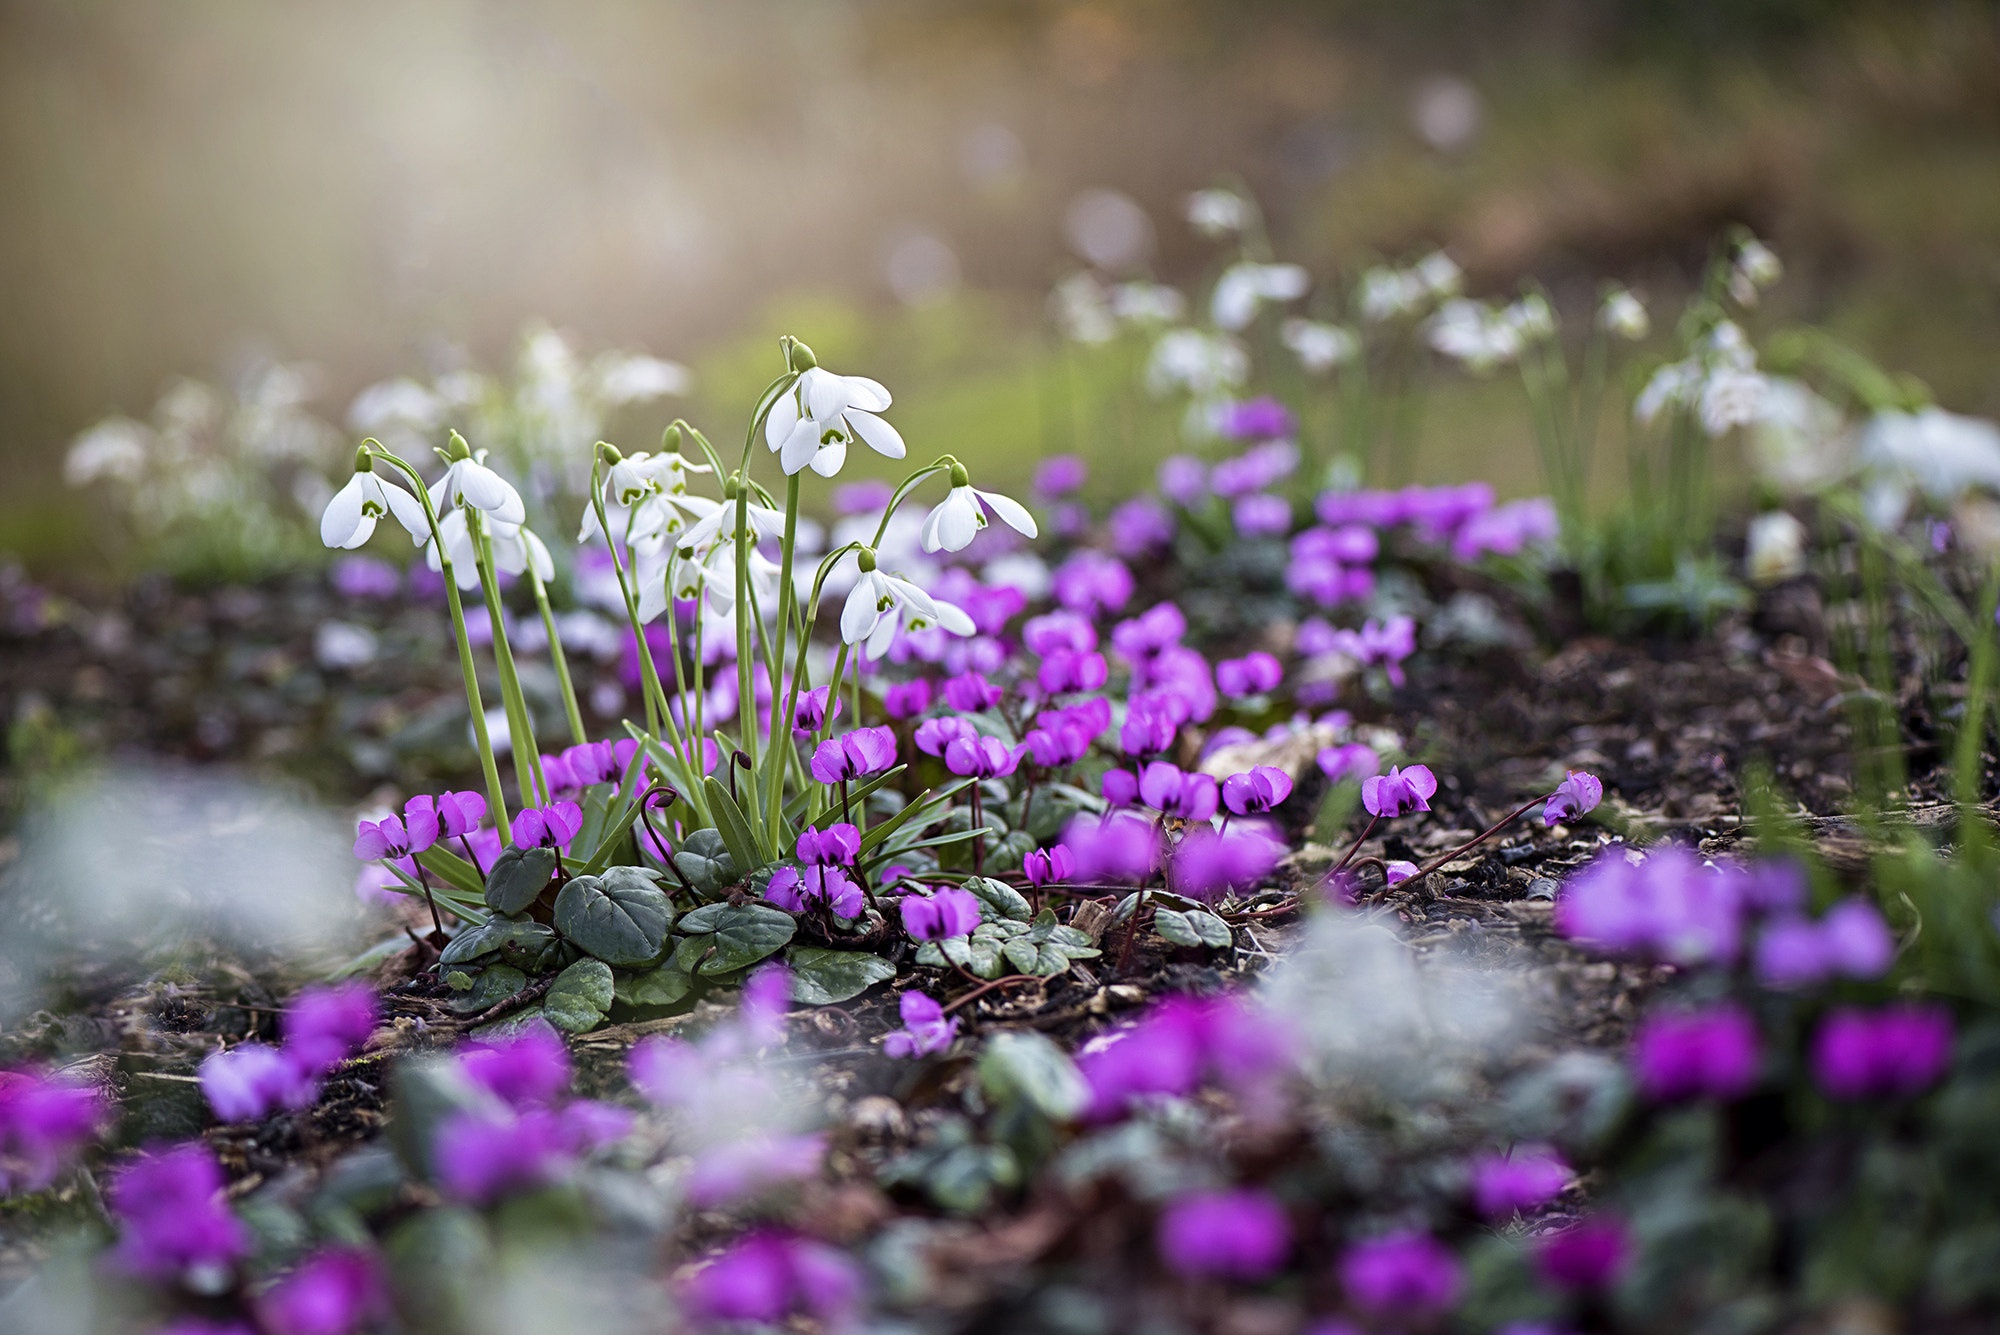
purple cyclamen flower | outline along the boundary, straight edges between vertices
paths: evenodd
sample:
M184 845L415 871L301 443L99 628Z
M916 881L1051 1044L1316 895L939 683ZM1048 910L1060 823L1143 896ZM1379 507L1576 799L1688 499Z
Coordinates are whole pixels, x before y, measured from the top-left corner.
M765 901L791 912L804 912L814 905L825 904L838 917L849 919L858 918L865 904L863 893L846 872L835 866L814 865L804 868L780 867L772 875L765 891Z
M1056 650L1046 657L1038 669L1037 680L1043 691L1052 696L1092 691L1103 687L1108 678L1108 666L1103 655L1095 652L1078 653L1066 650Z
M1352 1244L1341 1258L1338 1269L1340 1281L1352 1305L1377 1318L1422 1319L1439 1315L1455 1307L1463 1287L1463 1270L1456 1256L1440 1242L1425 1234L1406 1232Z
M1365 780L1380 772L1380 758L1372 748L1360 743L1349 743L1341 745L1324 748L1316 756L1316 763L1331 783L1337 783L1350 780Z
M857 827L849 821L830 825L823 830L809 826L798 835L795 847L795 855L799 861L812 865L831 865L852 866L860 850L860 835Z
M795 736L803 737L813 735L829 721L829 701L831 698L831 717L837 719L842 711L842 702L836 697L832 697L830 685L800 692L794 711L793 726Z
M943 695L951 709L964 713L972 713L990 709L999 704L1005 692L977 672L968 672L947 679L943 684Z
M754 1322L774 1326L795 1314L811 1316L828 1325L838 1325L856 1305L861 1292L861 1272L845 1254L826 1245L784 1234L761 1232L736 1242L686 1281L681 1295L687 1308L700 1319L713 1322Z
M1535 1266L1550 1283L1567 1290L1583 1293L1605 1289L1615 1283L1629 1261L1631 1246L1625 1227L1617 1220L1601 1216L1584 1220L1540 1240L1535 1251Z
M883 705L885 713L891 718L898 720L915 717L929 708L932 700L932 688L928 679L918 678L909 681L894 683L883 691Z
M1070 729L1081 733L1086 743L1094 741L1109 728L1112 716L1111 701L1100 696L1087 698L1063 707L1044 706L1035 717L1036 726L1047 730Z
M888 769L895 761L897 748L894 731L885 725L854 730L838 738L830 738L815 749L809 766L814 779L822 783L833 784Z
M1173 602L1161 602L1140 616L1121 621L1112 630L1113 645L1123 657L1136 664L1145 662L1170 647L1179 644L1187 629L1186 617Z
M1152 821L1128 814L1115 814L1101 820L1089 815L1074 816L1065 830L1061 840L1072 852L1079 882L1142 880L1157 867L1159 856L1159 835Z
M1603 786L1600 780L1586 771L1567 771L1566 777L1545 804L1543 815L1545 826L1552 826L1562 820L1572 819L1592 811L1602 800Z
M1107 805L1112 808L1130 807L1137 803L1139 796L1138 777L1130 771L1122 768L1107 769L1100 779L1101 793Z
M0 1070L0 1197L18 1191L35 1191L49 1187L73 1153L96 1137L107 1119L108 1109L102 1092L94 1085L39 1074L28 1070Z
M885 1054L893 1058L912 1058L930 1055L946 1050L956 1038L959 1022L957 1018L946 1018L939 1003L924 993L912 990L901 994L899 1005L902 1028L888 1034L883 1041Z
M1038 889L1045 885L1065 883L1075 875L1075 861L1068 848L1059 843L1046 850L1031 850L1023 859L1023 873L1030 884Z
M253 1327L237 1322L214 1322L199 1318L182 1318L154 1331L152 1335L260 1335Z
M1358 631L1338 630L1333 632L1334 650L1364 667L1381 667L1392 684L1401 687L1406 681L1401 665L1416 649L1414 619L1406 615L1395 615L1385 622L1369 619Z
M1293 516L1290 504L1280 497L1260 492L1239 497L1233 504L1233 520L1236 531L1241 537L1276 537L1284 535L1291 528Z
M142 1154L112 1180L111 1205L122 1227L115 1258L125 1270L141 1277L169 1282L188 1277L207 1286L220 1282L233 1262L248 1252L249 1236L223 1200L224 1177L211 1152L198 1143Z
M1209 1077L1243 1094L1256 1093L1296 1066L1296 1046L1292 1032L1267 1011L1253 1010L1234 996L1207 1000L1175 996L1156 1005L1137 1024L1090 1041L1078 1055L1078 1068L1093 1092L1087 1116L1096 1122L1124 1114L1139 1100L1157 1096L1186 1096Z
M451 1116L439 1127L431 1151L440 1189L450 1197L476 1204L488 1203L509 1192L551 1185L566 1178L584 1152L623 1137L633 1124L629 1112L608 1105L580 1102L557 1108L463 1112Z
M1214 713L1218 697L1207 660L1197 650L1176 644L1165 649L1134 673L1136 686L1143 678L1144 698L1158 703L1169 710L1176 724L1207 721Z
M1877 1097L1902 1098L1917 1095L1935 1083L1950 1063L1953 1041L1952 1013L1941 1006L1901 1002L1870 1011L1852 1007L1837 1008L1824 1017L1811 1045L1811 1065L1816 1082L1831 1099L1856 1100Z
M1031 652L1043 656L1059 651L1082 653L1094 651L1098 646L1098 632L1086 617L1070 610L1057 610L1028 620L1022 627L1022 644Z
M1865 900L1851 899L1831 908L1818 922L1790 913L1768 921L1758 938L1754 955L1755 975L1767 986L1783 988L1812 985L1833 976L1867 980L1880 976L1892 963L1897 945L1879 910Z
M1216 423L1217 433L1226 439L1257 441L1284 439L1294 435L1295 426L1291 413L1283 404L1274 398L1263 396L1258 398L1231 404L1222 410Z
M278 1109L299 1110L310 1106L318 1096L318 1082L291 1054L265 1044L251 1043L207 1056L197 1070L202 1092L217 1119L226 1123L260 1120Z
M1214 1277L1250 1281L1265 1279L1283 1267L1291 1248L1291 1225L1281 1205L1264 1191L1246 1190L1193 1193L1171 1201L1161 1218L1156 1239L1160 1256L1168 1267L1185 1278Z
M1217 495L1224 498L1235 498L1267 489L1295 471L1299 457L1297 447L1288 441L1274 441L1251 448L1238 457L1218 463L1209 472L1209 487Z
M1048 500L1075 492L1085 484L1088 474L1086 463L1077 455L1059 455L1046 458L1038 465L1033 476L1032 487L1037 494Z
M883 510L893 497L893 487L888 482L878 479L865 479L841 484L833 489L832 500L836 513L845 516L874 513Z
M1755 1087L1761 1063L1761 1045L1754 1019L1740 1007L1726 1003L1704 1011L1654 1013L1641 1022L1634 1039L1632 1060L1639 1089L1648 1098L1659 1103L1706 1097L1734 1100Z
M1141 496L1121 504L1112 511L1108 521L1109 534L1114 551L1128 559L1140 559L1170 545L1175 537L1178 525L1173 515L1152 498Z
M558 847L566 851L582 826L582 809L576 802L561 800L542 808L528 807L516 814L512 822L513 846L524 849L539 846Z
M1191 508L1199 504L1208 494L1208 469L1199 459L1186 455L1174 455L1162 460L1156 475L1158 488L1162 495L1184 507Z
M691 1166L683 1186L689 1201L698 1208L711 1209L732 1204L779 1186L799 1183L819 1175L825 1159L826 1138L823 1134L777 1135L753 1130L730 1142L706 1147L698 1160Z
M1124 607L1134 591L1134 579L1129 569L1121 562L1107 554L1086 548L1076 552L1051 574L1056 601L1066 608L1087 615L1093 615L1101 610L1116 611Z
M305 988L295 997L282 1018L281 1029L285 1048L307 1072L318 1075L332 1070L366 1042L374 1028L379 1011L374 993L366 984L350 983L334 986Z
M1212 776L1199 773L1188 773L1167 762L1153 762L1145 767L1139 779L1140 795L1147 805L1166 814L1190 821L1206 821L1215 815L1218 803L1218 784Z
M1361 791L1363 807L1374 817L1392 818L1413 812L1430 810L1428 800L1437 791L1437 781L1429 768L1421 764L1404 768L1392 766L1388 773L1363 780Z
M1023 746L1009 748L997 738L983 737L960 737L949 744L944 757L947 769L954 774L964 777L988 778L1003 777L1013 774L1027 748Z
M436 842L439 832L437 812L429 797L416 797L406 803L404 817L388 816L379 821L360 821L352 851L356 858L366 861L388 858L403 858L428 849Z
M1159 702L1149 699L1135 699L1128 707L1126 718L1120 729L1120 745L1125 754L1140 758L1162 754L1173 746L1179 727L1179 721Z
M924 720L914 731L914 741L920 751L933 756L942 757L952 742L964 738L976 738L980 735L972 724L958 717L948 716Z
M1223 803L1231 813L1241 816L1267 813L1283 802L1291 793L1294 784L1287 772L1272 766L1259 765L1246 772L1231 775L1222 781L1221 792Z
M266 1327L276 1335L350 1335L362 1326L389 1315L389 1291L379 1263L372 1254L355 1248L330 1248L311 1256L260 1298L256 1304Z
M537 1021L506 1038L468 1043L459 1049L454 1058L465 1077L517 1110L551 1103L569 1086L572 1066L565 1043L549 1024Z
M1499 1223L1518 1213L1541 1207L1556 1198L1566 1187L1572 1173L1568 1165L1552 1147L1528 1145L1504 1154L1487 1155L1473 1163L1471 1174L1472 1197L1480 1215Z
M1267 693L1279 686L1283 676L1282 668L1275 656L1263 651L1256 651L1242 658L1222 660L1215 665L1215 685L1222 695L1235 699Z
M1704 866L1685 848L1666 847L1635 864L1616 851L1603 855L1569 881L1557 902L1556 924L1564 934L1609 951L1647 953L1677 964L1732 963L1741 947L1746 877Z
M359 555L348 555L335 562L331 574L331 582L335 592L344 597L355 599L386 599L395 597L401 589L401 576L396 567L380 559Z
M1530 498L1507 504L1468 519L1453 536L1451 545L1454 558L1461 562L1470 563L1487 554L1513 556L1529 546L1554 541L1560 530L1554 503L1546 498Z
M900 901L903 924L911 939L928 942L969 935L981 922L980 900L965 889L939 889L932 896L908 895Z
M1036 728L1030 731L1024 740L1029 754L1037 764L1049 768L1060 768L1074 763L1089 751L1092 739L1082 728L1067 726L1057 726L1052 728Z
M614 782L622 775L623 767L619 762L615 745L610 740L592 743L586 742L566 748L561 754L561 763L567 770L577 788L588 788L597 784Z
M477 830L489 811L485 797L475 792L465 791L447 791L430 800L437 819L442 837L464 838Z
M1228 890L1244 890L1256 884L1274 869L1286 850L1283 842L1259 822L1238 822L1222 832L1198 824L1183 838L1173 853L1173 883L1181 893L1208 903Z

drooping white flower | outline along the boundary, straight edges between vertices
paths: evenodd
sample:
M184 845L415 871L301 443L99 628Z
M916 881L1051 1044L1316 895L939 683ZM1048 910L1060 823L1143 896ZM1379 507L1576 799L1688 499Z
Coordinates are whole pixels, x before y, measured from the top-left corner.
M64 467L65 480L72 486L84 486L103 478L129 483L137 481L144 473L148 456L154 442L154 433L142 423L123 417L111 417L100 422L77 437L68 450Z
M1864 426L1859 453L1863 464L1885 478L1916 485L1935 501L1951 500L1975 485L2000 490L2000 427L1989 421L1929 407L1912 412L1886 411L1878 413Z
M1304 295L1310 284L1310 277L1304 267L1294 264L1260 264L1245 261L1230 266L1219 279L1211 299L1211 318L1219 328L1238 331L1251 323L1261 303L1289 301Z
M462 504L481 511L500 523L519 524L525 521L525 505L517 490L483 462L489 452L481 450L450 459L444 476L432 485L430 492L433 507L440 516ZM464 448L463 439L453 436L454 453Z
M809 467L825 478L835 476L843 465L849 444L857 439L888 458L899 459L906 455L906 446L897 430L879 415L893 402L889 391L878 382L865 377L836 375L815 365L802 372L796 381L773 405L766 422L767 447L779 455L784 473L794 475Z
M497 571L518 576L532 569L545 584L554 578L554 566L550 552L540 538L524 525L488 519L484 524ZM478 551L472 539L466 514L463 509L455 509L439 518L439 531L446 553L452 562L454 580L463 591L479 588ZM431 570L442 572L442 562L436 543L428 543L425 552L426 563Z
M396 518L420 546L430 540L430 528L422 503L413 494L375 475L365 450L357 458L356 469L347 483L329 500L321 520L321 537L325 546L338 549L356 549L369 540L379 519L386 514Z
M951 487L945 499L930 511L924 522L921 534L922 548L928 552L963 550L989 522L985 510L987 506L1012 528L1031 539L1037 537L1037 526L1031 514L1016 501L998 493L984 491L971 487L966 469L954 464L951 471Z
M1745 307L1756 304L1760 290L1770 286L1782 276L1782 265L1774 251L1758 239L1750 238L1742 243L1737 252L1728 281L1730 296Z
M1296 355L1303 369L1312 374L1323 374L1352 360L1360 350L1360 342L1353 332L1341 326L1295 317L1285 321L1280 330L1281 341Z
M866 658L879 659L887 650L899 630L916 631L936 626L963 637L973 634L976 628L969 616L955 605L934 599L914 584L876 568L872 551L861 553L861 574L845 600L840 623L842 640L849 645L860 645Z
M733 546L738 530L736 524L738 502L725 499L703 517L680 533L672 545L684 553L702 554L716 546ZM753 547L761 541L781 537L784 529L784 512L752 502L745 505L747 539Z
M1205 236L1218 239L1242 231L1249 218L1249 204L1241 196L1227 189L1211 188L1192 193L1187 199L1186 218L1195 230Z
M1444 251L1435 251L1419 260L1411 271L1424 290L1435 298L1442 299L1458 294L1462 285L1463 271Z
M1523 343L1534 343L1553 337L1556 331L1556 320L1554 311L1547 299L1538 292L1529 292L1499 312L1498 319L1517 334Z
M1358 300L1364 320L1378 323L1415 314L1422 309L1427 299L1427 291L1422 282L1413 272L1378 266L1363 272L1358 285Z
M606 521L623 542L635 545L653 538L677 534L685 527L690 515L698 517L708 514L717 502L687 494L689 473L711 473L711 465L692 463L676 452L651 453L641 451L619 457L605 473L602 495ZM595 506L586 506L577 541L586 542L602 533Z
M1645 338L1650 331L1650 317L1644 305L1630 290L1621 287L1613 289L1606 294L1598 312L1597 321L1600 328L1621 338L1635 342Z
M1498 312L1478 302L1464 299L1446 301L1430 319L1426 337L1434 350L1481 374L1513 360L1520 354L1523 340L1518 330Z
M1703 386L1698 405L1700 419L1704 430L1710 437L1720 437L1735 427L1751 425L1759 420L1769 382L1761 372L1726 366L1712 370Z

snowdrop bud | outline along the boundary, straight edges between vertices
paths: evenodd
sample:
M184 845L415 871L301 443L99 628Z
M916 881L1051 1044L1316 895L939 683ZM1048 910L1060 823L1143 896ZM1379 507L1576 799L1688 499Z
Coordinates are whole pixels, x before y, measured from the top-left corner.
M372 472L373 455L369 444L365 443L357 448L353 472L358 473L365 473Z
M739 498L742 488L742 480L740 472L733 472L724 481L723 492L725 501L734 501Z
M857 549L857 561L860 571L865 574L872 572L876 569L877 561L875 550L871 547L863 546Z
M685 434L678 422L669 424L663 433L660 450L662 454L680 454Z
M614 466L623 461L622 453L615 445L605 441L599 441L596 448L599 455L606 464Z
M788 353L791 366L795 372L803 372L817 367L818 363L815 355L808 345L794 338L789 341Z
M448 445L445 453L448 460L453 462L471 458L472 454L468 444L462 435L457 430L452 430L449 435Z
M951 487L956 488L970 485L969 473L962 464L954 460L950 466L949 478Z

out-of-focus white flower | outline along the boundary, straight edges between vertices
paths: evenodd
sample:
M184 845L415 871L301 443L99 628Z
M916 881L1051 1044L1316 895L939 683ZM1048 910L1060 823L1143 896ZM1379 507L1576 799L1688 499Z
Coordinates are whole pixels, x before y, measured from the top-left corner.
M1704 430L1710 437L1720 437L1735 427L1751 425L1759 420L1769 379L1759 372L1721 366L1709 374L1702 388L1699 403L1699 415Z
M678 363L643 354L608 353L598 356L593 367L598 395L608 404L619 405L648 401L662 397L687 395L693 389L693 377L688 368Z
M1770 286L1782 276L1782 265L1775 253L1761 241L1751 237L1739 247L1728 280L1730 295L1742 306L1753 306L1757 301L1760 290Z
M1046 562L1033 553L1024 551L1009 554L988 563L981 571L981 582L992 588L1014 588L1031 603L1037 602L1048 594L1052 586L1052 577Z
M523 524L513 524L490 518L484 521L496 571L518 576L531 570L545 583L554 578L554 567L551 555L542 540ZM479 554L473 542L464 509L455 509L441 517L438 526L446 554L452 562L454 580L463 591L480 587L477 563ZM431 570L442 572L442 563L436 543L427 543L425 550L426 563Z
M1735 427L1755 424L1763 414L1770 379L1756 369L1755 352L1740 327L1729 321L1718 322L1688 357L1658 368L1634 403L1634 416L1640 423L1651 423L1668 407L1692 410L1705 433L1717 438Z
M1180 389L1207 399L1243 384L1250 370L1248 353L1234 338L1193 329L1176 329L1163 334L1154 346L1146 372L1148 387L1157 395Z
M1296 355L1303 369L1312 374L1324 374L1352 360L1360 351L1360 341L1354 333L1342 326L1297 317L1285 320L1280 331L1281 342Z
M1499 312L1498 319L1517 334L1524 344L1539 342L1553 337L1556 331L1555 313L1547 300L1539 293L1529 292Z
M1804 573L1807 531L1802 522L1788 512L1780 510L1757 515L1749 524L1746 537L1746 572L1754 583L1772 583Z
M1433 349L1478 373L1485 373L1518 357L1524 344L1520 332L1499 313L1477 301L1454 299L1445 302L1431 319L1427 328L1427 338Z
M1462 283L1462 271L1443 251L1437 251L1427 256L1406 270L1380 266L1365 271L1360 280L1358 297L1364 318L1374 323L1417 315L1432 304L1457 295Z
M1430 253L1417 262L1412 271L1417 279L1432 297L1439 299L1457 295L1462 285L1463 273L1460 267L1442 250Z
M101 421L77 437L68 450L64 466L65 481L72 486L85 486L104 479L127 483L137 482L143 474L154 439L154 433L143 424L130 418L114 416Z
M1179 319L1185 311L1185 299L1179 291L1164 284L1136 281L1117 285L1110 293L1110 308L1117 319L1136 324L1166 324Z
M793 386L774 403L766 420L767 447L779 456L785 474L795 475L809 466L823 477L836 476L844 462L848 445L857 438L883 456L898 460L906 455L906 445L894 427L878 415L892 404L890 392L878 382L865 377L837 375L815 365L801 373Z
M1846 476L1854 466L1854 440L1839 409L1804 383L1790 377L1768 377L1758 420L1750 431L1751 455L1758 477L1784 494L1797 495L1818 491Z
M329 620L319 624L314 634L314 657L317 664L324 670L345 670L364 665L374 660L378 653L377 636L366 627L345 621Z
M1064 213L1064 235L1075 252L1099 270L1110 272L1126 271L1141 262L1151 252L1154 236L1152 224L1144 209L1131 197L1119 191L1103 188L1089 188L1074 196Z
M1206 237L1217 239L1241 232L1249 220L1249 202L1234 192L1226 189L1212 188L1194 192L1187 198L1186 217L1195 230Z
M1599 327L1618 337L1635 342L1645 338L1650 331L1650 317L1643 303L1628 289L1617 287L1606 293L1598 311L1597 320Z
M1078 272L1060 281L1050 295L1050 311L1058 326L1074 341L1087 344L1101 344L1109 341L1117 335L1117 319L1103 286L1090 272Z
M371 385L361 391L350 405L347 416L348 425L358 433L378 437L415 433L427 433L441 425L446 405L439 394L410 378L398 377Z
M1304 295L1310 285L1310 278L1304 267L1294 264L1259 264L1245 261L1230 266L1219 279L1211 299L1211 318L1218 327L1232 331L1244 328L1254 319L1260 305L1265 301L1278 302L1294 300Z
M2000 490L2000 427L1989 421L1930 407L1913 412L1887 411L1876 414L1861 431L1860 452L1861 464L1887 478L1914 484L1935 501L1951 500L1973 486Z

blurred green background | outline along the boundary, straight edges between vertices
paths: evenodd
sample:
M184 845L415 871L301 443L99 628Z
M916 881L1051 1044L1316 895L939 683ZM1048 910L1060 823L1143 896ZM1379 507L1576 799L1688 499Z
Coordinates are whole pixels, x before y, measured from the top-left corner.
M1113 403L1127 368L1063 350L1044 313L1049 285L1077 265L1064 223L1081 191L1121 191L1151 216L1132 269L1198 286L1216 257L1179 219L1189 189L1237 181L1263 201L1279 252L1343 287L1366 262L1448 246L1476 293L1502 293L1531 276L1579 310L1608 276L1671 303L1731 221L1770 237L1789 267L1765 317L1814 320L1927 383L1956 410L2000 414L2000 10L1995 4L1792 0L1041 0L706 0L426 0L182 0L173 4L9 0L0 4L0 470L0 545L44 566L84 560L87 507L60 482L61 451L76 432L113 410L143 417L174 375L220 376L255 353L315 364L321 413L337 423L362 385L459 356L504 369L523 325L542 317L590 347L638 347L694 366L699 390L681 409L719 439L734 436L786 330L807 338L830 365L888 381L914 455L953 449L1013 486L1043 452L1082 448L1109 488L1126 487L1173 443L1158 421L1121 419ZM1430 479L1488 476L1515 494L1538 487L1518 384L1445 382L1424 418L1421 472ZM648 408L613 433L642 446L668 414Z

